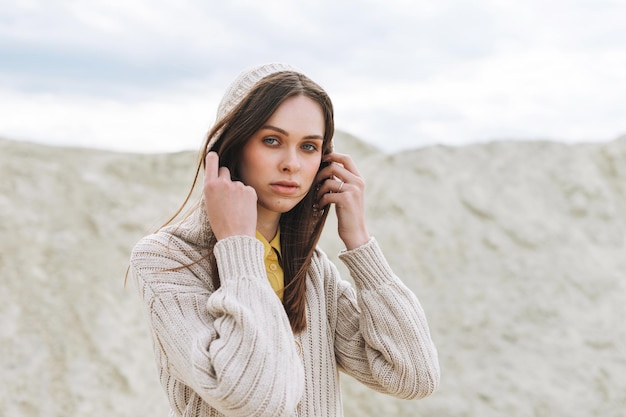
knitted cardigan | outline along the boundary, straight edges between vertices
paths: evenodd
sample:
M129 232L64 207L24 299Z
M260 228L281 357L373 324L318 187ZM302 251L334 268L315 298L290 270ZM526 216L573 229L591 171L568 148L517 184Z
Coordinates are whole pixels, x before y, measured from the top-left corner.
M306 330L294 336L282 304L270 286L265 272L262 243L252 236L233 236L218 241L214 248L221 284L218 290L213 290L205 248L211 231L204 210L199 207L188 218L178 224L168 226L138 241L131 254L131 267L147 311L160 380L169 400L171 417L254 416L342 416L338 369L374 389L404 399L422 398L432 393L438 385L440 376L437 352L431 339L425 315L415 295L393 274L374 237L364 246L339 254L354 280L356 289L340 278L336 268L321 250L316 248L307 277L306 298Z

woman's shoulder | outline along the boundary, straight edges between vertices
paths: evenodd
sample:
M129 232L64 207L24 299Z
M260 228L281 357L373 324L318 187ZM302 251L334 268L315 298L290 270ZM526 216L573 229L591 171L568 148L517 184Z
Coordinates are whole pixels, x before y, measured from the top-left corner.
M159 230L140 239L134 248L143 247L149 248L158 252L166 248L178 249L198 250L208 246L208 242L210 238L211 232L206 216L200 207L196 207L188 216L179 221L162 226Z
M182 245L182 240L165 229L161 229L159 230L144 236L137 241L133 247L132 252L134 254L145 252L150 253L154 252L158 253L164 250Z
M205 288L208 292L212 287L210 272L210 267L207 255L209 249L204 249L191 244L180 237L165 230L159 230L140 239L133 247L130 258L130 266L136 279L141 282L140 287L158 286L159 291L168 291L186 285L188 289L194 287Z
M196 242L191 241L173 232L172 227L166 227L143 237L135 243L131 251L131 264L142 263L156 258L185 264L197 262L208 254L208 248Z

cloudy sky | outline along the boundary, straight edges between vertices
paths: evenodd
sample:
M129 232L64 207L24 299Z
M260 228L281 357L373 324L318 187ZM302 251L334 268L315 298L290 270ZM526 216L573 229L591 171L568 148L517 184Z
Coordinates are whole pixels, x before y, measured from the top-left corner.
M326 0L310 1L264 0L0 0L0 137L129 151L156 152L198 148L212 121L222 93L240 70L259 63L284 60L302 69L329 92L336 106L336 126L390 152L438 143L454 145L492 140L546 139L571 142L612 140L626 132L626 0Z

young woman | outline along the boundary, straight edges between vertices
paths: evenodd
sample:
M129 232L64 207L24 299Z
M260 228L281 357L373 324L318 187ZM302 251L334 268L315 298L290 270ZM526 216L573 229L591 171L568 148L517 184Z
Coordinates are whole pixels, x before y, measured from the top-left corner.
M268 64L245 71L233 82L219 106L217 119L205 142L193 185L204 167L203 197L186 218L142 239L133 249L131 266L148 313L159 376L171 406L170 416L342 416L338 369L376 390L407 399L424 397L432 393L440 381L438 360L423 311L415 295L394 275L375 239L368 234L364 213L364 182L350 156L334 153L331 141L334 131L332 101L320 87L295 68L282 64ZM340 278L336 268L316 245L331 204L336 208L339 235L347 248L339 255L354 279L356 289Z

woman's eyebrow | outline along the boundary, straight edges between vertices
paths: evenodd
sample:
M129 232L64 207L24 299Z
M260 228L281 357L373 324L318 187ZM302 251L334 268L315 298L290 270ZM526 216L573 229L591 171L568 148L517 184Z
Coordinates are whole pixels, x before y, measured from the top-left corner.
M265 125L260 129L264 129L273 130L283 135L288 137L289 133L283 129L280 128L272 125ZM314 134L312 135L308 135L303 138L305 139L316 139L323 140L323 136Z

